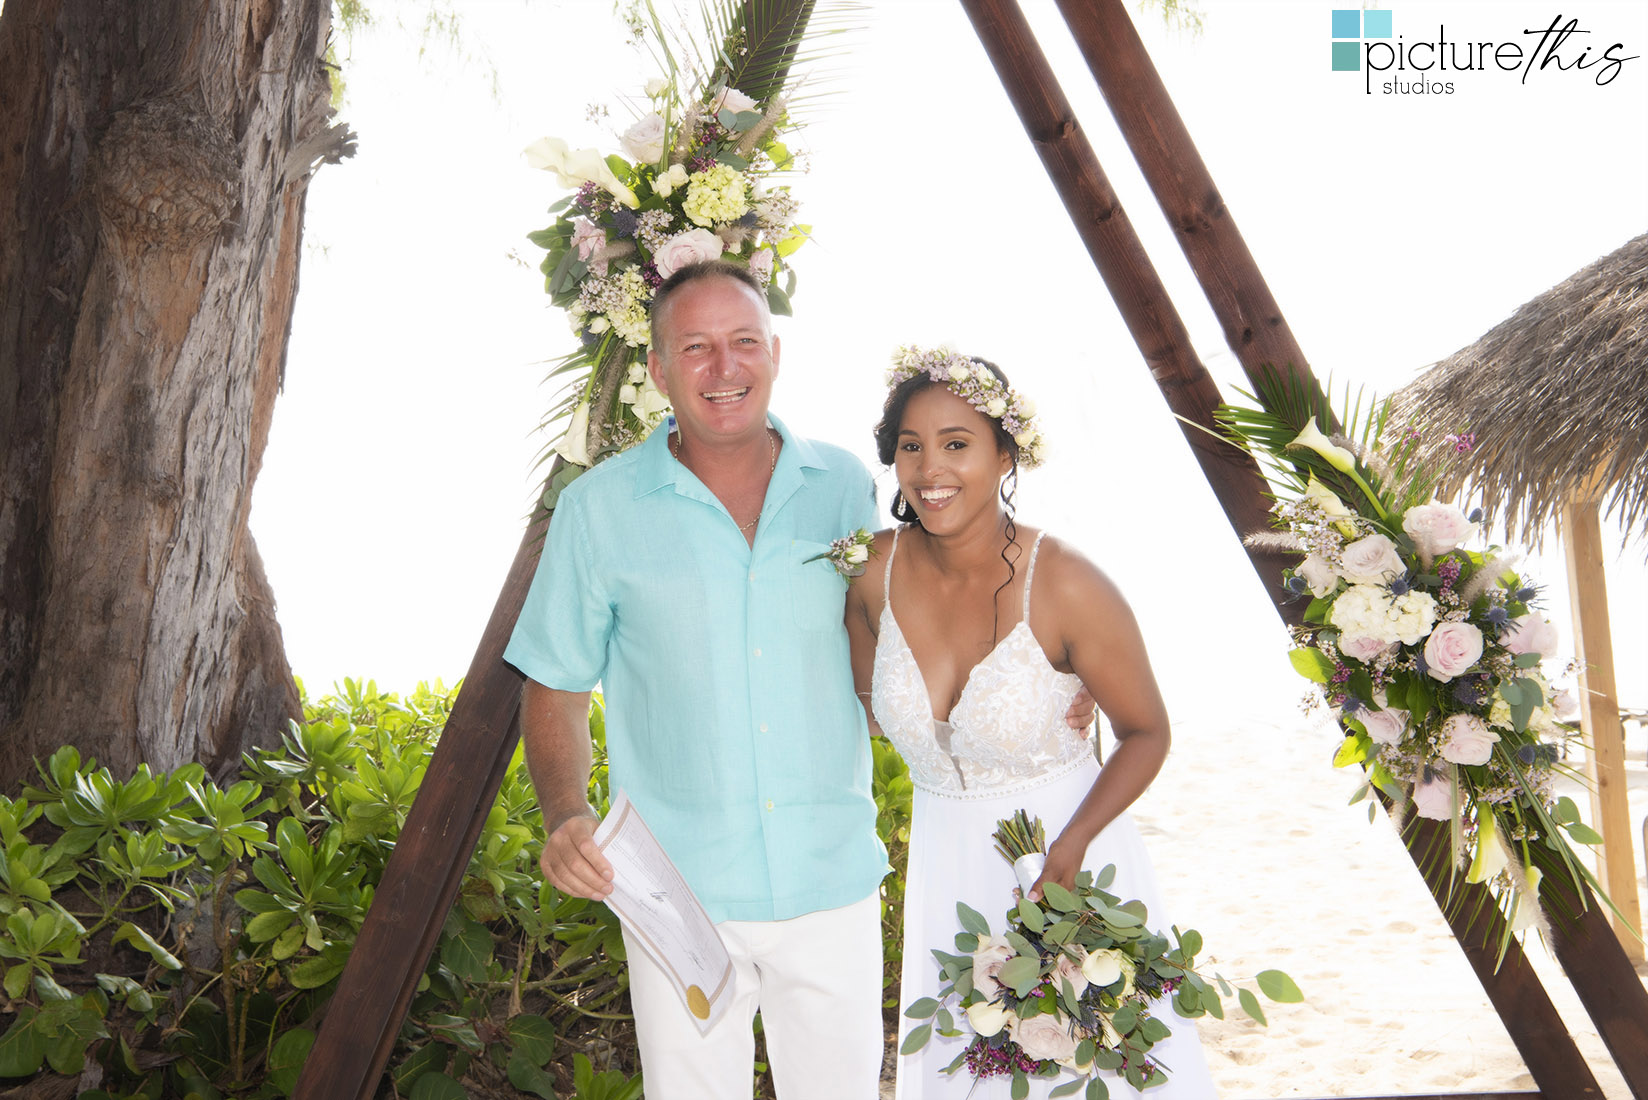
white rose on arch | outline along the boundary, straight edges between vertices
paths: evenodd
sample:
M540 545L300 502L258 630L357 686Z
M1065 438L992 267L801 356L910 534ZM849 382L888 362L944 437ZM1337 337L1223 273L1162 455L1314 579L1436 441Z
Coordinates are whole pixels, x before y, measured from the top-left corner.
M1409 508L1402 519L1402 528L1413 540L1420 553L1429 557L1443 554L1460 546L1474 535L1478 525L1471 522L1453 505L1434 502Z
M654 254L653 260L659 275L666 280L677 270L695 263L719 259L723 251L723 244L718 235L706 229L698 228L677 234L662 244Z
M1544 659L1553 656L1558 646L1559 638L1557 628L1541 615L1525 615L1510 621L1499 640L1512 654L1537 653Z
M1406 568L1392 540L1380 534L1372 534L1344 546L1341 556L1339 571L1352 584L1383 584L1405 573Z
M620 146L626 155L636 162L654 164L663 157L665 130L665 120L656 112L651 112L629 127L620 137Z
M1467 671L1477 663L1483 652L1483 636L1477 626L1464 622L1444 622L1431 631L1424 648L1424 656L1427 674L1434 679L1447 682Z
M1065 1061L1073 1058L1078 1044L1058 1015L1044 1014L1026 1019L1015 1018L1008 1023L1008 1032L1028 1057L1038 1061L1044 1060Z

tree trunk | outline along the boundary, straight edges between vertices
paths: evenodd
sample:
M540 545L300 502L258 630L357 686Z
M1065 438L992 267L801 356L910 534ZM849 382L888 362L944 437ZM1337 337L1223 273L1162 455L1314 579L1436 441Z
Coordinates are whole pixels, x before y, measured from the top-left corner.
M124 775L143 762L164 770L198 759L216 774L233 768L243 748L272 741L299 709L269 590L246 521L281 375L296 285L305 190L315 163L343 155L342 127L327 130L329 79L323 63L330 16L327 0L6 0L0 19L0 367L0 787L33 774L32 760L70 743Z

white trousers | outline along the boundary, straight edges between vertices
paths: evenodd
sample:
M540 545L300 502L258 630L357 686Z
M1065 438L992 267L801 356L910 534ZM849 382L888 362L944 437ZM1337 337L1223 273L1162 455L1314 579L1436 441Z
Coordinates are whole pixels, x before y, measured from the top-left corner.
M735 1100L752 1096L754 1055L752 1021L759 1008L777 1100L876 1100L883 1052L881 997L883 976L878 892L855 904L780 921L727 921L716 925L730 954L735 972L732 1004L707 1035L702 1035L665 973L625 931L631 994L647 1100Z

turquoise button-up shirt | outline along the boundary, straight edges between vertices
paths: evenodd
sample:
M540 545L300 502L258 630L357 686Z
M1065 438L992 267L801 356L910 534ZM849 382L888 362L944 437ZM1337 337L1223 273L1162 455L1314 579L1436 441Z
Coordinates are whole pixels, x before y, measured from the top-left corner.
M885 852L876 835L869 744L863 712L854 695L843 615L846 584L827 560L806 562L836 538L874 524L874 486L861 463L841 449L796 437L773 417L783 442L751 547L717 497L669 453L667 429L582 475L560 496L540 562L504 659L550 689L604 691L610 787L624 788L714 920L781 920L857 902L873 893L886 870Z

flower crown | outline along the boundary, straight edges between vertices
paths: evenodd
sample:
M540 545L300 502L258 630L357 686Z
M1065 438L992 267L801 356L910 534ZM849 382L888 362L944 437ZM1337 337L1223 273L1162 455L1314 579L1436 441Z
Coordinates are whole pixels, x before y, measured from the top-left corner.
M1044 439L1034 422L1035 404L1007 386L983 363L946 348L927 350L914 346L902 346L895 352L886 381L890 389L922 373L945 386L986 416L998 419L1019 447L1018 464L1027 469L1039 466L1044 459Z

